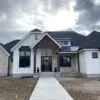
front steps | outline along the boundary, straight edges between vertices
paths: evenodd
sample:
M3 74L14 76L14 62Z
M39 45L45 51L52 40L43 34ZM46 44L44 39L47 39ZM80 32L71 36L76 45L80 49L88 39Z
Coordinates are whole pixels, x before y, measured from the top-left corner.
M77 72L78 73L74 72L67 72L69 73L65 72L55 72L57 73L53 72L42 72L40 73L35 73L33 77L36 78L41 76L42 77L49 77L56 76L69 77L77 77L81 76L81 74Z
M61 75L59 76L68 77L77 77L81 76L81 74L77 72L73 72L65 73L67 72L63 72L59 74Z

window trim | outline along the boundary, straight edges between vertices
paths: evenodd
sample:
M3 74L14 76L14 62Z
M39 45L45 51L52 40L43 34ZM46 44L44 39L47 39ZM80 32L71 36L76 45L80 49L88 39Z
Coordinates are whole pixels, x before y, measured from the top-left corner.
M67 41L63 40L58 40L58 43L62 46L71 46L71 41L65 40ZM68 44L64 44L64 42L68 42ZM63 44L60 43L63 42Z
M31 52L29 51L20 51L19 54L19 68L30 68L31 66ZM21 66L20 65L20 58L26 58L24 57L29 58L30 62L29 60L29 66L23 66L25 67ZM20 52L24 52L24 56L22 56L21 57ZM27 57L26 52L30 52L30 56L28 56Z
M92 59L98 59L98 52L92 52Z
M59 63L60 61L59 66L62 67L67 67L65 68L69 67L68 68L72 67L71 64L71 56L59 56ZM65 58L69 57L70 59L70 63L69 61L70 66L64 65L61 64L61 57L67 57ZM66 64L67 64L67 63L66 62Z

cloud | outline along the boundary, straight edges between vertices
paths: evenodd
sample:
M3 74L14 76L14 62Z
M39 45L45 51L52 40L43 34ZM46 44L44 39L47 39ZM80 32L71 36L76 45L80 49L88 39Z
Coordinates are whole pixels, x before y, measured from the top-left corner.
M0 0L0 42L6 42L16 38L20 38L21 37L27 33L32 29L36 28L37 27L43 30L65 30L69 29L74 30L83 34L85 33L86 34L90 32L91 31L96 30L100 31L100 2L97 2L100 0ZM6 37L7 35L7 39Z
M97 5L95 2L95 0L77 0L76 2L75 11L79 12L80 13L78 18L77 25L80 27L84 27L85 30L87 30L91 31L97 28L96 27L97 25L96 24L99 20L100 22L100 16L99 18L100 14L100 5Z

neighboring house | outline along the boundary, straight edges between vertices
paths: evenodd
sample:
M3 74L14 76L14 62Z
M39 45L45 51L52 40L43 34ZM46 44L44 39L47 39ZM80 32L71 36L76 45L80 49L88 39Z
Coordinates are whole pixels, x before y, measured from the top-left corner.
M0 44L0 76L7 76L9 74L8 71L8 65L9 55L10 57L9 53L8 53L3 45L4 44Z
M10 75L15 76L32 76L39 71L40 72L54 72L56 67L57 71L62 72L70 73L71 72L80 73L85 76L100 76L100 50L99 52L100 46L100 33L95 31L90 34L91 35L85 36L72 31L63 31L47 32L43 32L37 29L33 30L21 40L16 40L6 44L5 45L6 50L10 53L8 71Z

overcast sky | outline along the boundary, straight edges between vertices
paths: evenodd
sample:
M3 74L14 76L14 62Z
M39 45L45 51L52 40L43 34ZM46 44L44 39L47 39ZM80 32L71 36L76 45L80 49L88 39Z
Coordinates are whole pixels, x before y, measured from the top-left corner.
M81 34L88 34L92 31L95 30L100 31L100 0L0 0L0 42L5 43L12 40L21 38L30 31L35 28L38 28L44 31L48 31L47 30L51 31L68 30L72 30L80 33Z

